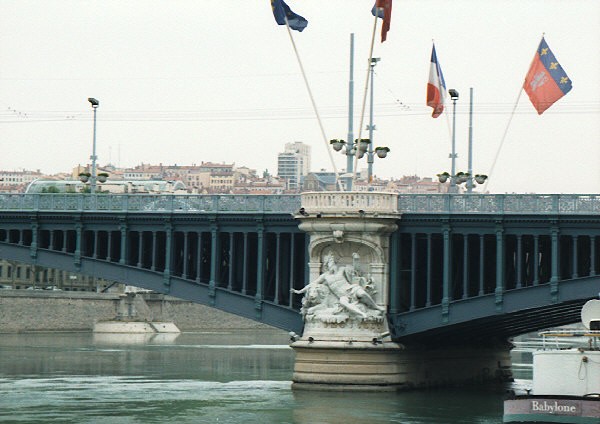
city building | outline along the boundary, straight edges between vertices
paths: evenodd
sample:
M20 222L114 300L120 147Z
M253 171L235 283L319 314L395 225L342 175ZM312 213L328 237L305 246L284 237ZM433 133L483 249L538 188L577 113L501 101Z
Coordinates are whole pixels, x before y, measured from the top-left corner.
M152 194L162 193L187 194L186 186L180 181L151 180L107 180L105 183L98 183L97 187L102 193L125 194L133 194L137 193ZM24 192L32 194L41 193L82 193L89 189L89 183L85 183L78 180L61 180L39 179L30 183Z
M23 170L21 171L0 171L0 192L7 192L12 193L19 192L23 192L29 183L43 176L43 175L39 170L35 171L29 171Z
M286 143L284 152L278 154L278 176L286 180L286 189L290 191L298 191L301 187L301 179L310 172L311 160L311 147L301 142L295 142L293 143Z
M435 181L430 177L421 178L415 174L411 176L404 176L399 179L393 179L386 182L385 190L388 191L402 193L426 194L447 193L449 188L449 183L443 185L436 180Z
M105 291L111 288L111 291L123 291L123 286L114 282L51 268L44 268L39 266L24 264L19 262L0 259L0 288L7 289L26 289L33 290L37 289L48 290L81 291L87 291L98 292Z
M262 195L269 194L281 194L285 192L286 188L286 184L284 180L277 177L267 176L264 178L256 178L242 182L237 183L231 194L258 194Z
M208 189L210 193L230 193L233 189L235 180L233 171L217 171L211 173L210 176L209 185Z
M194 166L194 169L191 169L187 174L185 181L187 186L195 193L207 193L210 185L211 179L211 174L210 170L204 170Z
M302 179L302 191L330 191L337 190L336 185L336 176L334 172L327 172L322 170L321 172L312 172Z

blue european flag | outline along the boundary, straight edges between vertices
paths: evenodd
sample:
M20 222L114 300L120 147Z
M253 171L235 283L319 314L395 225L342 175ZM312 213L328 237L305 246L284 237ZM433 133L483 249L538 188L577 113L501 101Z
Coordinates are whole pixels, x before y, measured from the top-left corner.
M285 25L287 20L287 24L291 29L296 30L300 32L304 30L309 22L306 19L299 15L291 11L288 5L282 0L271 0L271 4L276 22L280 25Z

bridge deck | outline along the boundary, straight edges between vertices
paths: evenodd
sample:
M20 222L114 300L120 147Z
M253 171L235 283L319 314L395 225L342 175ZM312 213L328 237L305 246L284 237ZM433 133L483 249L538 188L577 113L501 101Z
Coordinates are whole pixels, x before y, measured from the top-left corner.
M202 303L283 328L299 331L302 325L298 312L301 298L290 293L290 288L302 288L307 280L307 237L299 230L294 215L302 205L299 196L96 195L64 194L8 195L0 195L0 257L115 280ZM399 210L398 229L391 237L389 321L396 339L424 344L432 340L457 340L466 336L489 340L579 320L575 312L581 303L600 292L597 271L600 267L600 195L393 195L397 201L389 203L389 195L378 204L365 203L364 195L356 194L345 200L346 207L372 207ZM318 195L313 206L329 207Z

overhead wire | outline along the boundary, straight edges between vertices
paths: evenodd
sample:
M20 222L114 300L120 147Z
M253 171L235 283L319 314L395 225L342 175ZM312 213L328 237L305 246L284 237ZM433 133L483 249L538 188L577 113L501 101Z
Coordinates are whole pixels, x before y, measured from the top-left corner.
M102 114L102 120L108 122L215 122L299 120L315 119L313 111L309 108L288 107L284 108L215 109L207 110L176 110L116 111L104 110ZM65 110L60 111L40 110L18 111L12 108L0 110L0 124L19 123L91 121L93 119L88 112ZM392 92L393 102L377 103L378 117L402 117L430 115L430 110L424 105L420 103L404 103L400 106L396 100L396 96ZM600 114L600 102L562 102L546 112L547 115L591 114ZM491 115L508 115L513 114L538 116L532 108L520 107L513 111L511 103L477 103L476 116ZM320 113L324 119L347 119L347 110L342 106L321 107ZM467 110L456 110L457 115L468 114Z

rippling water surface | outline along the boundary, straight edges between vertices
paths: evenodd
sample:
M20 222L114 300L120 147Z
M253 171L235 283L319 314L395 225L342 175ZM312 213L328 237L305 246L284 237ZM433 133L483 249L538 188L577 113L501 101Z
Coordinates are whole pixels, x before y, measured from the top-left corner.
M408 424L501 423L502 401L506 387L484 390L442 390L419 392L381 393L294 392L290 389L293 365L293 352L288 346L287 334L278 331L244 331L151 336L139 335L97 335L80 333L0 335L0 423L306 423L404 423ZM527 379L516 381L515 386L529 384Z

